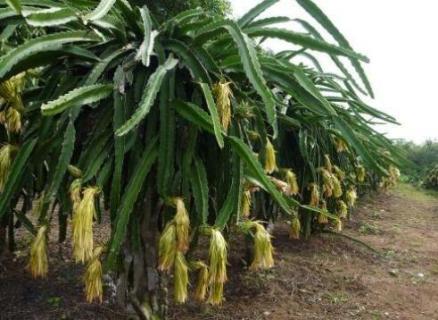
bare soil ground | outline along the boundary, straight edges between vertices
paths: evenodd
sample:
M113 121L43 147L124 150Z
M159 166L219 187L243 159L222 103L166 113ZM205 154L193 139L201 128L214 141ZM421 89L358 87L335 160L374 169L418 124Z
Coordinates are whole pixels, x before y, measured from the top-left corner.
M358 243L342 237L326 234L317 235L308 241L293 241L288 238L288 227L284 224L278 224L275 229L276 266L271 271L256 274L242 268L244 250L230 250L229 282L226 286L226 302L218 308L192 303L182 306L171 306L170 318L176 320L208 319L215 320L274 319L278 320L305 319L438 319L438 198L417 190L407 185L401 185L396 189L385 194L372 195L362 199L351 220L345 228L344 234L351 236L373 247L379 255ZM65 258L69 248L62 248L63 254L58 254L59 245L51 244L53 255L49 280L32 280L24 270L25 258L19 254L14 260L6 259L1 263L0 278L0 319L126 319L126 315L108 302L101 304L86 304L83 297L81 278L81 268L76 266ZM234 246L240 241L235 238L230 246Z

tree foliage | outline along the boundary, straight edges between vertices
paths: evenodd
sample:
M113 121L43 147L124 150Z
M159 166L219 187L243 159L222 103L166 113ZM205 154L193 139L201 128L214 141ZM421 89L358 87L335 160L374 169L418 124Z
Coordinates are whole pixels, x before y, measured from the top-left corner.
M435 168L438 164L438 143L432 140L428 140L421 144L417 144L411 141L399 140L395 143L403 152L411 164L405 168L404 173L410 181L424 185L433 189L438 188L433 181L435 176L436 170Z
M161 1L145 0L147 1L137 1L139 5L145 4L155 15L159 20L163 20L168 19L181 12L199 7L212 14L224 16L231 12L231 6L228 0L200 0L178 1L167 0Z

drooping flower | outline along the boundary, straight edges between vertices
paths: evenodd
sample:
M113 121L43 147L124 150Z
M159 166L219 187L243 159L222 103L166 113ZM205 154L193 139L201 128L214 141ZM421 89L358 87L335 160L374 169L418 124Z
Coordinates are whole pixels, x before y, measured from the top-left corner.
M264 168L266 172L266 173L271 174L275 171L277 171L276 154L274 147L268 138L267 139L265 147L265 164Z
M214 85L213 90L220 120L223 128L227 132L231 121L232 114L231 107L231 98L233 95L231 90L230 83L222 80L220 82Z
M186 260L182 252L178 251L175 258L174 265L174 296L176 303L185 303L187 299L188 295L188 282L189 284L188 275L188 268Z
M336 219L335 222L335 229L337 232L341 232L343 227L342 226L342 221L340 219Z
M343 181L345 178L345 172L338 167L339 166L333 165L333 171L334 173L340 181Z
M221 303L223 299L223 286L227 279L227 271L226 267L227 263L227 245L225 239L220 231L215 229L211 229L211 236L209 252L209 264L210 280L209 278L210 286L210 292L208 300L210 304L216 305Z
M213 282L210 284L209 291L209 296L207 302L212 305L218 305L222 303L223 301L223 295L224 283L220 282Z
M325 201L323 200L322 199L321 211L318 216L318 223L321 224L327 224L328 222L328 218L325 212L327 212L327 205Z
M290 231L289 233L289 237L292 239L300 239L301 225L300 221L297 215L296 215L292 218Z
M246 218L250 216L251 207L252 195L251 197L251 192L248 188L248 190L243 191L242 195L241 204L241 213L242 217Z
M310 183L308 189L309 187L310 193L310 201L309 205L315 207L319 207L320 195L317 184L315 183Z
M354 187L350 187L346 194L346 198L347 204L350 208L355 206L355 205L357 198L357 193L355 188Z
M287 182L289 186L289 190L291 195L297 195L299 192L299 188L296 175L292 170L287 170L286 173L286 182Z
M273 251L273 247L271 241L271 236L262 224L256 221L252 221L252 226L255 230L254 237L254 255L253 260L250 266L250 270L268 269L274 267Z
M333 174L331 176L333 188L333 195L336 199L337 198L341 197L343 193L341 184L338 178Z
M337 137L335 139L335 143L336 151L339 153L349 150L348 149L347 145L344 140Z
M73 254L76 262L81 262L83 263L87 261L92 257L93 253L94 240L93 237L93 219L96 213L95 204L95 197L100 190L96 187L88 187L83 192L83 196L81 200L73 214L72 226L73 230Z
M356 167L356 173L357 181L361 183L363 183L365 181L366 173L365 168L361 165L360 165Z
M328 223L328 219L326 215L323 213L319 213L318 218L318 223L321 224L326 224Z
M171 220L166 226L164 230L161 235L159 242L159 264L158 269L161 271L169 271L173 267L177 250L176 228L173 222Z
M205 301L209 283L209 272L208 267L205 263L201 261L198 261L194 263L194 268L195 270L199 270L198 272L197 283L195 290L194 297L197 301L201 302Z
M8 132L13 133L19 133L21 130L22 124L21 117L21 113L16 109L12 107L9 107L6 111L4 115L4 120L6 128L7 128Z
M398 181L400 177L400 170L396 167L392 165L390 165L388 170L389 174L387 177L383 177L382 182L383 180L383 186L385 189L396 186Z
M4 144L0 149L0 192L3 192L9 173L13 158L18 149L16 146L9 144Z
M177 247L178 251L180 251L184 253L188 251L189 245L189 239L190 221L188 213L185 207L183 199L179 197L173 198L173 202L176 207L176 213L174 219L176 229Z
M41 226L38 230L37 234L33 241L31 245L29 262L28 267L33 277L36 278L40 277L44 278L47 276L48 270L47 242L47 226Z
M288 183L284 181L271 176L269 176L270 179L280 192L288 196L290 196L290 188Z
M333 184L332 174L325 168L320 168L317 170L321 173L323 182L323 193L326 198L327 196L327 198L332 196L334 187Z
M18 110L23 110L23 104L21 96L21 92L23 88L24 84L25 73L23 72L12 77L7 80L0 83L0 97L4 99L8 107L14 108Z
M97 246L93 251L92 256L88 262L84 276L85 290L87 302L91 303L97 299L101 304L103 299L102 271L102 265L100 259L101 255L103 251L103 247Z
M73 213L76 211L77 207L81 201L82 197L81 195L82 185L82 179L78 179L80 178L73 180L73 181L70 186L69 191L70 198L72 202L73 208Z
M337 201L338 207L338 213L339 217L343 219L347 218L348 214L348 208L346 204L343 200L339 200Z

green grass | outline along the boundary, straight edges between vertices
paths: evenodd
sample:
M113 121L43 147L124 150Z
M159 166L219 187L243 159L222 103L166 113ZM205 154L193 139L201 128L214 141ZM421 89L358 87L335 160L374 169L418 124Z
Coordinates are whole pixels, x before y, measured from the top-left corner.
M335 292L330 292L325 294L325 298L332 304L342 304L347 302L348 301L348 297L347 293L339 291Z
M395 191L401 195L409 198L415 200L425 202L434 201L438 200L438 192L436 191L428 190L417 187L407 183L399 183L395 190Z

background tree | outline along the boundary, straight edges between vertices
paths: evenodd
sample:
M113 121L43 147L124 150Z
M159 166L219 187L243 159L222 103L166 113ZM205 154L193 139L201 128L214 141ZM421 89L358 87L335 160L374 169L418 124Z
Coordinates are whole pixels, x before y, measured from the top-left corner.
M403 152L411 164L404 169L404 174L409 181L420 184L432 189L437 189L436 176L437 176L435 167L438 165L438 143L432 140L428 140L421 144L416 144L411 141L399 140L395 143Z

